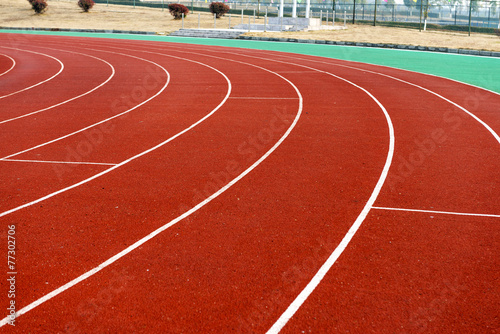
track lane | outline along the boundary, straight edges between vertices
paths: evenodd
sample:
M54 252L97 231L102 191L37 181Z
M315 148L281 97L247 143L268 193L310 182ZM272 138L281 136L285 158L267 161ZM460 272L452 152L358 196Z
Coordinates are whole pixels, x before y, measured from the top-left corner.
M444 105L440 107L440 103L443 104L443 101L435 102L425 96L419 97L414 96L415 100L422 101L427 100L438 110L445 110L440 114L432 115L434 118L424 120L433 127L430 128L436 130L432 135L434 139L438 138L443 141L439 142L439 145L448 140L446 134L446 130L435 126L440 122L455 126L465 118L467 122L462 123L471 128L467 132L473 135L470 137L464 136L461 139L453 138L449 141L455 144L452 152L448 146L443 149L448 150L447 154L462 153L452 157L455 159L449 159L449 156L444 159L451 167L443 166L443 162L428 167L429 171L440 170L444 168L456 171L456 166L465 160L470 160L471 155L478 159L478 166L470 167L462 173L467 175L463 178L463 174L453 175L453 179L457 181L460 180L458 187L454 184L440 187L443 191L443 199L449 196L449 192L459 194L453 198L463 200L463 201L453 205L448 204L450 208L471 210L471 212L483 212L483 210L497 212L498 208L495 201L491 201L491 198L495 198L497 195L495 183L495 178L492 182L491 176L494 175L498 165L498 161L493 161L493 163L485 167L480 161L492 160L488 156L498 156L498 154L490 151L495 151L497 146L496 143L496 133L492 131L488 124L482 123L475 123L474 120L464 113L464 110L449 101L444 100L457 110L451 110ZM434 205L438 202L435 197L430 196L428 191L424 192L423 189L412 189L412 192L407 192L411 198L411 194L423 193L422 197L429 196L427 201ZM483 91L482 93L489 98L481 99L481 102L489 104L495 103L495 94ZM427 149L432 151L425 154L432 154L435 148L434 144L430 145L423 139L429 139L424 137L419 140L428 145ZM474 188L464 192L464 187L472 182L474 183ZM479 101L476 98L476 110L483 111L488 108L481 106L478 108ZM475 143L474 148L467 150L463 150L463 147L471 146L471 143ZM468 90L472 89L477 91L477 88L460 84L456 86L466 86ZM421 123L424 118L413 116L413 121L418 118ZM411 147L412 142L406 142L406 148ZM483 159L479 158L477 151L482 152ZM473 284L467 288L475 289L479 288ZM405 125L404 129L410 129L411 125ZM431 176L426 179L438 181ZM386 92L380 96L387 96L390 92ZM419 181L424 189L425 182ZM409 137L415 140L415 133ZM489 113L482 112L483 117ZM429 128L429 125L425 125L424 128ZM375 92L375 87L370 89ZM459 144L462 139L464 144ZM480 141L480 149L477 148ZM434 92L425 91L429 94ZM438 80L445 81L439 77ZM299 328L293 327L295 331ZM481 231L481 226L477 228ZM458 147L459 152L455 151ZM410 95L405 97L409 99ZM478 325L477 322L472 325ZM489 260L493 260L490 256ZM422 109L426 108L423 105ZM413 202L416 199L412 198ZM485 203L488 206L484 207Z
M77 99L92 93L108 83L115 74L115 68L108 62L100 58L87 54L70 52L70 54L77 55L82 55L91 59L95 59L105 64L109 67L110 73L108 77L104 77L97 85L86 87L86 84L93 84L95 79L107 72L102 68L93 63L90 67L86 61L81 61L84 67L82 68L77 68L75 72L73 67L70 67L67 72L69 76L68 81L59 80L54 87L45 88L47 92L54 88L57 91L59 96L61 95L61 87L71 86L75 86L71 91L72 94L76 94L61 102L44 107L34 111L30 111L26 112L25 110L28 105L31 106L35 101L37 105L44 96L51 94L41 94L26 96L22 98L16 96L16 98L9 101L3 101L7 105L17 113L23 110L22 114L13 115L0 121L0 125L23 118L31 116L60 106ZM87 80L79 82L78 85L74 85L74 78L81 76L82 71L85 71L87 76L90 69L95 71L92 76L92 80ZM17 99L22 99L22 104L16 104ZM29 97L33 97L34 98L30 101ZM8 117L5 113L3 117Z
M20 49L3 46L0 46L5 53L9 53L17 59L16 63L19 64L16 68L14 72L10 72L2 78L0 88L0 99L4 99L30 90L34 88L45 84L60 75L64 70L64 64L57 58L50 55L24 49ZM43 73L51 73L51 76L40 80L35 77L33 80L33 74L41 71ZM49 64L35 60L39 56L50 59ZM27 57L25 53L30 54ZM19 56L16 52L20 52Z
M165 81L166 73L162 68L149 61L125 55L112 54L118 64L116 68L118 73L114 76L109 85L103 86L98 95L87 96L82 100L76 100L55 109L48 113L43 113L35 118L25 118L9 124L8 131L1 133L3 142L7 145L2 147L1 158L10 158L52 143L94 127L98 126L106 121L125 115L151 100L158 92L161 87L157 82ZM27 136L25 129L35 127L37 131L35 135ZM117 93L115 83L120 89L118 97L110 100L109 96L115 97ZM143 89L146 84L155 88L148 90ZM26 138L23 142L13 140L20 137ZM128 107L123 109L120 103L124 103ZM152 78L157 81L144 82ZM140 96L135 90L140 89ZM109 52L103 52L110 57ZM120 99L127 99L125 103ZM85 103L83 109L81 103Z
M445 331L480 333L494 333L498 327L497 312L495 306L499 291L492 269L498 266L497 250L499 246L498 218L470 217L372 210L353 242L315 291L281 333L293 333L311 330L321 332L334 330L340 332L351 331L355 332L438 333Z
M328 140L330 138L325 137L325 140ZM364 109L360 108L359 108L360 112ZM346 110L347 113L348 111L348 113L351 111ZM301 76L301 74L298 74L298 76ZM354 204L357 205L359 204ZM310 90L310 87L309 88Z
M372 65L355 62L350 62L340 61L333 59L298 55L294 56L280 55L283 60L300 60L303 65L319 64L339 66L352 69L356 71L365 70L370 73L375 73L381 76L392 78L406 85L411 85L418 86L432 94L438 94L452 102L462 107L488 125L498 135L500 132L500 121L498 117L498 97L499 93L486 90L482 88L448 79L431 75L382 66ZM484 81L493 81L494 77L484 77ZM255 55L262 54L256 50Z
M382 67L388 73L378 72L379 68L368 70L367 64L361 64L359 69L345 63L332 60L326 61L311 58L299 63L302 66L308 66L312 63L321 70L328 70L329 65L357 71L349 76L371 91L378 91L384 104L390 105L392 100L390 81L403 82L407 88L418 88L417 90L403 89L398 90L398 102L392 103L397 110L405 109L408 100L418 101L405 110L412 113L411 118L403 113L395 114L394 118L400 123L400 128L406 130L398 135L399 146L397 150L400 154L388 181L388 186L394 193L394 187L421 165L433 160L436 150L446 150L450 156L444 162L439 160L432 166L425 166L429 172L442 169L447 171L451 183L441 187L441 201L448 197L447 192L451 191L461 195L456 197L461 200L446 210L451 211L462 211L493 214L499 209L494 201L488 199L495 195L496 181L491 179L497 164L494 158L494 164L483 166L478 159L475 167L467 170L457 170L456 166L471 156L478 156L477 150L481 152L484 160L492 160L486 157L497 155L498 133L494 130L500 119L497 114L492 126L481 118L489 120L496 114L490 107L499 103L500 95L484 90L480 93L478 88L452 82L466 92L477 92L472 95L485 97L474 101L474 113L453 100L460 100L464 93L450 88L435 91L418 85L426 81L431 88L444 86L445 79L429 76L438 82L431 82L428 75L413 75L415 83L404 81L412 79L404 76L402 78L394 77L399 71ZM439 204L439 200L420 189L414 193L422 193L428 196L427 203ZM373 77L362 78L366 74L375 74L381 77L381 81L373 81ZM478 199L473 192L480 192L484 190L484 200ZM450 146L461 147L452 156ZM413 127L411 123L418 119L421 127ZM263 53L258 51L248 57L257 57ZM424 178L435 181L435 176L428 175ZM412 191L408 191L408 201L412 201ZM463 104L470 107L468 95ZM476 184L472 190L466 185L472 183ZM286 61L292 60L291 56L283 56ZM387 88L377 87L382 81ZM431 204L426 204L422 209L430 208ZM438 95L444 92L449 98ZM426 183L421 180L421 186L425 187ZM463 135L466 126L468 135ZM228 52L235 55L239 53ZM402 71L407 76L407 71ZM454 95L449 94L453 91Z
M498 203L492 199L498 196L497 180L493 177L500 161L490 158L498 156L498 144L493 134L459 108L447 107L442 101L436 101L421 94L420 92L399 92L401 101L425 101L434 107L430 110L423 102L418 103L419 107L410 109L412 116L392 114L395 121L399 145L396 151L396 161L409 154L410 159L423 153L433 156L420 164L409 168L424 169L428 172L416 181L407 181L412 185L404 189L398 188L400 197L392 203L395 207L405 207L405 203L401 203L401 193L406 194L410 203L409 207L421 207L423 201L428 202L423 207L443 207L460 212L499 213ZM300 314L284 332L292 332L314 330L324 331L331 328L332 324L340 331L374 326L378 329L392 330L395 323L410 331L445 328L456 317L453 313L434 310L436 303L446 303L443 308L463 309L464 307L457 299L462 298L464 290L475 291L466 297L476 304L487 297L482 293L484 286L493 286L493 278L490 273L483 271L475 272L473 264L468 269L438 265L430 260L431 266L440 269L439 279L426 277L425 281L429 286L429 279L435 279L431 289L420 288L428 294L424 299L428 301L427 309L410 311L410 315L398 312L394 313L394 309L405 311L412 308L393 305L399 300L399 295L379 296L368 289L360 293L352 290L358 286L372 286L373 276L361 275L363 282L357 276L338 278L330 274L327 280ZM332 313L326 309L317 307L317 305L331 305L330 301L339 299L329 292L334 286L339 294L344 292L342 288L346 281L352 296L365 295L363 301L352 305L349 316L332 317ZM493 311L490 307L486 314L471 313L467 326L456 324L454 328L460 328L490 330L495 326L492 320ZM391 88L389 84L382 81L369 85L369 78L361 84L381 96L381 100L392 110L403 110L404 106L395 106L389 99ZM381 299L393 304L380 311L384 316L380 318L378 313L373 316L362 313L363 318L358 321L360 327L349 326L351 320L359 318L359 305L370 305ZM433 245L439 253L449 249L450 245L454 244L454 249L470 245L479 241L465 237L459 238L459 242L452 237L441 235L440 247ZM478 253L470 256L472 263L494 263L495 257L482 244L478 249ZM485 234L488 228L477 220L469 217L467 228L474 230L474 234ZM391 284L396 289L405 287L405 282L395 275L399 273L394 271ZM497 94L486 93L490 97L476 102L478 110L485 110L481 103L490 104ZM390 240L373 238L381 248L388 248L384 242L398 240L394 234ZM368 221L378 230L385 230L380 221L374 221L370 214ZM453 292L452 301L449 305L443 295ZM358 263L362 260L366 253L354 253ZM440 321L432 327L429 321L437 315ZM465 279L463 272L473 275L476 279ZM459 273L460 278L450 285L455 273ZM435 196L438 188L441 192L441 201ZM435 171L448 170L448 174L441 173L436 176ZM420 129L411 126L415 121L419 122ZM357 250L361 242L355 242L352 247ZM361 274L370 268L360 267ZM429 188L429 181L438 186ZM428 213L433 223L433 213ZM406 267L401 262L397 268ZM387 200L381 193L380 200ZM489 247L496 248L489 240ZM465 169L464 161L470 161ZM338 319L349 319L347 323ZM394 184L389 183L388 187L393 188ZM428 250L423 256L430 255ZM457 195L450 198L450 193ZM476 280L484 283L475 284ZM398 132L398 128L406 131ZM358 312L354 317L352 312Z
M152 258L158 259L154 261L156 270L148 267L149 271L155 271L150 273L141 274L140 278L144 277L148 279L136 283L137 277L136 273L142 273L141 268L144 268L140 265L146 262L151 264L151 256L151 252L155 252L154 245L144 250L141 256L135 257L135 264L129 264L126 268L135 268L135 270L126 269L125 271L121 271L121 268L116 268L111 269L111 279L108 275L108 279L106 282L106 277L101 276L102 281L100 282L94 281L87 290L88 296L93 296L76 304L70 298L66 299L66 303L73 303L78 310L79 305L81 308L73 314L71 321L66 323L69 327L73 326L78 329L86 328L85 321L85 315L93 316L91 322L95 320L96 315L103 316L107 314L110 315L106 318L117 319L115 320L110 320L111 324L111 328L119 329L124 328L121 319L128 319L131 314L136 314L139 319L139 314L145 310L140 306L136 305L132 307L133 311L132 312L123 310L115 311L120 308L122 302L127 303L128 295L123 294L123 288L127 286L127 290L134 290L136 296L143 296L140 294L144 294L144 286L143 282L153 283L159 288L153 292L155 293L149 293L145 297L136 297L144 301L144 305L150 305L153 301L159 305L163 305L167 307L168 313L175 315L180 313L183 318L179 320L169 315L165 316L164 310L160 311L160 308L156 312L156 318L152 316L150 318L161 319L169 324L168 328L172 328L182 330L188 330L196 331L202 328L208 331L215 329L220 331L220 324L210 317L210 313L224 314L223 319L225 323L223 326L229 330L235 329L236 328L241 330L248 331L257 329L261 330L265 330L266 324L270 322L269 318L272 318L272 313L277 314L276 309L283 306L282 300L284 297L289 298L293 298L294 294L287 292L287 296L284 296L284 292L281 290L273 290L273 287L280 286L289 284L287 288L296 291L307 279L307 275L311 272L314 272L310 269L320 263L320 259L324 258L327 252L323 253L325 245L330 249L334 248L338 241L334 239L332 242L330 239L322 240L314 239L313 232L309 240L303 241L302 245L309 245L313 244L312 250L299 259L294 260L293 264L288 262L281 266L281 270L276 270L277 273L287 274L283 276L276 275L279 277L274 280L274 285L272 284L268 287L262 287L262 283L258 281L260 279L263 281L268 282L270 277L268 268L260 272L260 276L255 274L259 272L255 267L264 263L271 263L277 259L268 255L266 256L268 250L277 248L272 248L272 244L278 239L275 239L284 231L280 228L269 229L276 232L270 237L267 235L262 231L264 226L269 226L269 223L263 224L255 214L255 208L251 205L246 206L246 210L241 208L240 200L245 197L228 196L227 198L220 198L225 200L215 204L217 204L217 209L212 210L208 210L200 218L200 220L196 220L197 225L195 229L191 228L182 229L180 225L178 230L175 231L180 235L170 235L169 238L159 244L172 244L178 242L179 236L196 234L197 237L195 245L200 247L202 251L194 251L194 247L190 244L194 243L191 237L186 240L186 247L179 247L178 249L173 246L172 253L166 253L161 249L157 249L155 254ZM285 330L290 330L294 331L298 329L305 329L309 328L311 329L322 328L326 329L332 327L321 327L327 325L328 319L332 319L332 315L329 308L318 308L318 305L323 305L330 302L332 300L338 299L338 294L333 295L327 291L325 292L322 285L319 286L321 292L313 295L314 302L305 304L305 310L300 309L297 319L290 324L291 327L285 327ZM238 239L233 242L228 242L228 235L234 235L235 232L229 227L224 227L224 221L228 222L235 221L231 217L240 217L243 216L249 216L249 219L241 219L246 229L245 232L249 230L253 231L253 233L258 234L260 229L259 239L256 239L256 241L252 242L252 236L248 242L244 244L238 243ZM253 183L249 182L246 187L250 188L248 192L249 196L246 198L250 198L254 204L256 199L255 194L257 193L260 195L266 195L257 189L264 189L269 187L269 181L273 181L264 173L263 173L258 175L260 179L264 180L262 184L255 184L256 179L252 179ZM165 286L181 286L183 285L187 285L191 288L188 291L189 299L197 303L191 304L197 306L185 308L186 306L175 304L186 297L186 290L176 291L168 290L168 292L163 292L158 289L165 289ZM264 240L267 241L271 248L265 248L267 252L254 252L260 256L250 262L246 261L245 263L246 256L241 254L248 254L248 245L254 245L254 247L262 247ZM277 198L281 197L281 193L279 191L279 182L273 183L275 187L270 187L273 189L272 194L267 195L267 200L263 196L262 203L262 208L265 208ZM239 283L241 284L236 283L240 278L239 274L245 273L245 270L250 273L247 276L254 275L253 279L251 284L246 285L249 290L242 298L241 287L245 284ZM232 268L227 268L227 263L218 259L231 257L234 258L235 256L246 265L254 266L252 271L245 267L241 268L236 264L232 264ZM180 274L174 278L161 275L161 271L164 271L165 263L176 263L176 265L171 267L171 272L175 272L181 270ZM353 261L350 266L344 266L345 270L341 273L348 276L351 267L358 266L359 269L359 263L365 259L366 253L355 253L360 259ZM146 321L140 320L135 320L135 321L126 325L128 329L140 330L151 324ZM433 288L428 290L433 290L434 292L427 295L424 300L428 301L428 304L423 303L418 305L434 305L435 298L428 299L428 297L436 296L440 297L439 292L436 292L433 285ZM281 239L283 244L289 244L291 239L296 238L300 238L303 236L294 234L292 230ZM296 219L297 215L297 211L293 211L288 213L290 220L285 219L280 220L280 224L275 225L286 225L292 219ZM260 286L265 292L256 295L263 297L265 301L261 302L255 302L255 292ZM226 303L220 300L220 296L221 290L227 291L229 294L229 299L235 299L226 302ZM207 225L207 222L214 222L210 225L216 227L219 229L223 229L224 232L211 231L210 233L207 229L203 227ZM409 308L405 303L403 306L403 311L411 315L412 309L414 309L416 304L412 304ZM300 147L300 144L288 151L295 156L300 156L298 152L302 153L302 151L297 149ZM385 305L390 305L385 308L389 313L395 308L391 302L390 295ZM350 291L345 286L346 279L343 284L340 285L341 289L337 288L339 294L346 292L347 293ZM108 302L109 299L104 300L102 294L104 292L112 292L112 301ZM181 256L187 258L190 265L178 264L178 261ZM295 189L303 196L307 191L305 187L297 186ZM374 293L369 291L367 292L371 297L365 300L369 306L374 299ZM292 253L288 248L288 259L291 254L298 254L305 251L302 249L298 248ZM205 284L207 278L220 283L215 286ZM378 267L361 267L359 276L363 275L364 270L372 270ZM209 308L208 315L204 308L207 305L212 304L213 299L220 301ZM278 207L281 214L286 211L287 205L283 206L281 201ZM431 274L425 282L432 284L436 282L435 278ZM350 311L345 311L347 309L351 310L348 306L344 304L345 308L340 308L340 313L344 310L344 314L348 315ZM360 322L364 325L358 328L364 330L371 325L367 322ZM331 277L329 274L325 283L327 287L331 287ZM265 216L270 220L276 219L275 214L270 213ZM230 217L225 218L216 219L219 217L214 214L218 212L222 213L221 216L226 215ZM379 221L375 227L376 230L384 231L388 230L379 226ZM490 260L495 259L491 257L482 260L484 264L490 263ZM442 326L446 325L450 318L448 317L441 321ZM356 287L357 285L352 284L355 293L359 296L360 292ZM477 233L484 233L484 229L478 229L477 224L473 224L477 230ZM386 284L381 290L373 289L376 291L380 291L383 293L388 289ZM117 277L121 285L119 287L110 284L117 281ZM398 314L396 317L390 318L398 321L403 320ZM307 202L302 198L299 199L294 203L302 203ZM238 310L238 316L236 316L228 310ZM206 240L217 240L217 242L213 242L211 245L206 243ZM378 321L382 319L371 317L367 317L367 319ZM233 205L239 209L237 210L232 210L230 203L234 203ZM224 282L231 282L230 288L225 286ZM422 321L420 313L416 316L418 321ZM185 279L196 282L192 284L186 283ZM314 181L314 177L309 183L304 180L304 185L309 184ZM332 215L326 215L324 219L331 219ZM313 218L308 222L316 222L319 220ZM296 73L301 79L304 75L304 73L300 74ZM438 257L433 263L439 263L440 259ZM281 182L286 184L290 179L283 180ZM306 233L306 228L300 230L301 233ZM450 241L446 241L447 245L452 242L453 238L450 238ZM303 216L306 217L310 217L311 212L316 212L312 210L308 212L309 216ZM413 244L410 238L408 248ZM463 308L462 304L452 304ZM92 309L88 306L96 305L97 307ZM319 167L317 173L325 172L320 169ZM353 245L354 248L358 247L356 241ZM352 145L352 142L346 141L347 145ZM378 313L375 316L383 314L383 310ZM213 273L213 268L217 268L217 272ZM342 275L335 275L335 278L342 277ZM220 256L213 258L215 254L220 254ZM451 288L444 293L448 293L452 291ZM256 221L259 222L258 226L254 226ZM115 318L117 311L120 317ZM315 133L313 137L314 139L319 133ZM269 253L274 255L277 253L272 251ZM474 303L477 303L481 299L476 299ZM155 312L156 307L149 311ZM242 224L239 220L241 220L238 218L238 225ZM350 295L348 293L345 298L348 299ZM313 321L313 317L320 318L320 320L314 319ZM418 120L416 116L412 121ZM107 309L110 307L114 307L116 309ZM346 322L341 322L345 325L349 324ZM320 300L315 298L320 295ZM180 310L185 310L184 313L178 311ZM458 324L456 328L460 329L461 328ZM345 131L345 134L349 134L349 131ZM384 261L381 265L387 265ZM356 314L352 317L356 320ZM370 218L367 223L371 224ZM350 329L354 328L351 323ZM282 174L288 175L286 171ZM279 161L282 162L287 160L285 159ZM241 269L240 271L234 269L236 268ZM298 171L296 175L301 175ZM403 317L408 314L403 313ZM437 302L441 301L438 297ZM305 260L308 260L307 266ZM240 300L246 300L242 303ZM188 250L193 247L192 251ZM50 328L49 324L45 325ZM474 259L473 255L470 259ZM198 278L197 282L194 278ZM164 301L168 299L168 303ZM361 304L353 304L357 306ZM317 317L319 313L321 317ZM239 315L239 319L235 320ZM379 327L383 329L387 327ZM245 233L245 238L248 236ZM357 280L360 277L356 276ZM404 284L399 286L404 287ZM267 211L263 209L262 212ZM312 258L312 265L310 260ZM348 174L352 177L351 173ZM342 260L343 256L339 259ZM306 173L304 169L303 173ZM176 248L178 252L175 252ZM457 260L452 258L451 260ZM400 258L399 261L403 261ZM419 269L423 269L420 266ZM399 275L399 272L395 273ZM354 310L357 308L351 308ZM435 316L433 313L431 316ZM162 329L159 326L158 329ZM320 165L322 167L326 166ZM266 238L271 238L270 240ZM372 282L371 280L368 284ZM275 238L273 241L272 238ZM319 260L315 259L319 258ZM116 270L120 269L120 271Z
M14 59L9 56L4 54L0 54L2 61L0 61L0 76L2 76L11 71L16 65L16 63ZM5 59L6 58L9 60L5 61Z
M85 165L78 165L78 161L112 162L119 163L152 147L163 141L165 137L170 137L181 131L206 115L207 108L215 108L224 97L225 82L224 78L210 67L175 56L160 56L152 59L171 69L175 77L181 78L188 64L191 72L206 78L206 83L212 85L212 90L207 92L204 87L197 89L194 84L202 82L196 75L191 79L177 80L159 96L140 108L137 112L124 118L114 119L110 122L88 130L79 135L72 136L21 155L17 155L11 159L26 159L24 170L36 170L38 164L31 161L50 161L73 162L76 164L52 164L52 171L38 182L31 183L18 190L16 197L2 203L4 208L13 207L20 201L33 200L61 188L74 184L75 177L82 166L82 180L88 177L87 171L89 167ZM2 162L5 171L2 175L8 178L8 167L15 167L20 165L9 161ZM9 191L14 184L6 179L3 185L5 193ZM176 100L185 102L172 104L172 95L176 95ZM116 108L127 108L126 103L120 103ZM198 104L186 101L204 101ZM127 150L120 149L127 144ZM214 78L214 73L219 76ZM47 178L53 181L47 182ZM16 189L20 186L16 183ZM25 196L21 196L24 190ZM67 176L71 176L68 181Z
M160 147L174 139L180 135L187 132L188 131L196 126L202 122L212 114L218 109L219 109L221 105L225 102L225 98L216 108L212 110L212 112L201 119L197 122L193 124L188 128L167 140L157 146L150 149L144 152L143 152L136 156L128 160L123 162L122 164L124 164L152 151ZM230 85L229 88L228 95L230 91ZM227 100L227 95L226 98ZM121 166L116 166L119 167Z

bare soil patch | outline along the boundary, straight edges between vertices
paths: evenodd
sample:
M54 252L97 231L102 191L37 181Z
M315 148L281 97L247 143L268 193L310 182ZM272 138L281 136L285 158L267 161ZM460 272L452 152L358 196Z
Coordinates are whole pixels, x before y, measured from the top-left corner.
M500 37L494 35L482 34L472 34L469 36L463 33L436 31L420 31L413 29L360 25L348 25L346 30L324 31L315 31L295 33L296 32L268 33L249 33L246 35L255 36L262 36L269 37L307 39L358 42L413 45L420 46L441 47L471 49L495 51L500 51Z

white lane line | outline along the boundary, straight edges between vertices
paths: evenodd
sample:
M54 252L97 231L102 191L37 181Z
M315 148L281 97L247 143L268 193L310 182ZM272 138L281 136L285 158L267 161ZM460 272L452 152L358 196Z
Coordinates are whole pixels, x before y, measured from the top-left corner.
M452 215L467 216L488 217L500 218L500 215L490 214L468 213L453 212L447 211L440 211L428 210L414 209L402 208L380 207L373 207L373 209L381 210L396 211L415 212L428 213L439 214Z
M285 74L318 74L318 72L314 71L278 71L278 73Z
M394 130L392 122L386 109L370 92L363 88L348 80L328 72L313 68L303 65L280 61L277 60L234 53L236 55L293 65L309 69L313 71L326 74L344 81L358 88L367 94L370 98L376 102L383 112L388 125L389 135L389 146L385 164L378 181L370 197L359 215L341 242L308 284L269 330L266 334L273 334L279 332L296 312L318 285L346 248L370 211L372 206L376 200L387 177L393 159L395 143ZM215 56L210 57L239 62L234 60ZM182 53L199 54L194 52L188 52L182 49ZM249 65L258 67L257 65L249 64ZM302 107L302 96L301 98L301 109ZM289 80L283 77L287 81Z
M460 109L470 116L482 125L491 133L498 143L500 143L500 136L487 124L478 117L469 111L465 108L441 95L431 90L413 83L386 74L365 69L362 69L351 66L339 64L332 62L327 62L316 60L286 56L282 56L285 58L290 58L295 60L299 60L318 63L329 65L342 67L352 69L363 72L370 73L382 76L404 83L418 88L438 97ZM455 80L449 79L449 80L481 89L492 93L499 94L490 90L472 85L460 82ZM411 72L426 75L437 77L433 75L422 73L409 71L407 72ZM407 71L403 69L397 69L403 71Z
M0 163L2 161L13 162L17 162L38 163L59 164L67 164L88 165L100 165L111 166L115 166L118 165L114 163L110 163L90 162L83 162L63 161L53 161L37 160L33 160L13 159L0 159Z
M266 334L272 334L279 333L281 330L313 291L347 246L370 210L367 204L364 209L340 244L313 278L306 287L292 303L273 326L269 330ZM410 82L384 74L376 72L345 65L334 64L320 61L310 60L313 62L339 66L366 72L383 76L414 86L430 93L450 103L459 108L468 114L481 124L500 142L499 136L485 123L476 116L461 106L435 92ZM384 168L385 176L383 172L377 184L380 188L376 188L369 201L373 205L388 174L387 161ZM388 115L384 108L384 113L389 123L391 130L391 139L392 153L390 152L392 158L394 147L394 131ZM304 60L303 58L284 56L286 58L290 58ZM255 56L245 55L245 56L263 59ZM308 67L304 65L294 64L303 67ZM243 55L231 52L230 54ZM267 60L278 61L273 59L265 59ZM365 208L368 211L365 213ZM383 177L382 183L380 183ZM376 190L376 196L374 196Z
M157 93L146 100L135 106L123 112L93 124L81 129L68 134L43 143L21 151L14 153L4 157L0 158L0 160L6 159L28 152L64 139L92 128L109 121L124 115L138 108L156 97L164 91L170 81L170 75L167 70L158 64L149 60L138 57L108 51L96 50L97 51L108 52L114 54L118 54L141 60L147 62L151 63L160 68L167 74L168 78L166 83Z
M86 54L57 49L47 48L48 49L77 54L94 58L107 64L111 69L111 73L109 77L102 83L90 90L80 95L74 97L67 100L51 106L32 112L16 117L0 121L0 124L2 124L16 120L36 114L65 104L75 100L91 93L100 88L106 84L114 77L115 73L115 68L108 62L98 57Z
M264 100L296 100L299 98L291 98L273 97L230 97L230 99L247 99Z
M299 104L297 113L295 119L282 137L276 142L274 146L252 165L218 191L183 214L144 237L98 266L69 282L16 312L16 317L22 315L43 303L47 301L105 268L139 247L159 234L200 209L231 187L259 165L271 154L278 148L289 135L297 123L302 113L303 99L298 89L292 82L278 74L262 67L242 62L235 61L235 62L249 65L261 69L278 76L290 84L294 89L299 97ZM225 74L208 65L189 60L193 62L198 63L213 69L222 75L226 80L228 84L228 91L223 101L210 113L188 128L155 147L140 154L141 156L160 147L198 125L216 112L228 99L232 89L231 83ZM7 317L0 321L0 327L5 325L8 321ZM119 166L108 169L110 170L117 168ZM163 55L166 56L173 57L168 55Z
M155 150L163 146L199 125L211 116L225 104L232 90L232 84L228 77L222 72L217 69L202 63L190 60L184 59L185 60L205 66L212 69L222 75L226 81L228 86L226 94L224 98L212 111L196 122L187 128L157 145L130 158L104 171L78 183L58 191L14 209L1 213L0 216L1 217L24 208L35 204L89 182L122 166ZM111 264L146 242L155 236L206 204L211 200L206 199L205 201L176 219L175 222L171 222L154 231L148 235L101 264L93 269L85 273L46 295L42 297L16 312L17 317L29 311L82 281L98 272ZM0 321L0 327L8 323L7 317Z
M486 128L493 136L497 141L500 145L500 136L487 124L478 117L469 111L465 108L454 102L435 92L431 90L410 82L394 77L385 74L367 70L363 70L366 72L376 74L393 79L406 84L416 87L434 95L448 102L466 113ZM354 67L339 65L348 68L355 69Z
M288 64L302 67L326 74L344 81L363 91L380 107L386 119L389 132L389 145L386 160L380 176L370 197L361 212L340 243L307 285L294 300L268 331L267 334L279 333L320 283L324 277L347 247L350 242L367 216L378 196L387 177L393 159L395 144L394 128L390 117L384 106L368 91L362 87L348 80L329 72L294 63L286 62ZM277 60L251 56L247 56L268 61L283 62Z
M49 78L33 85L15 92L6 95L0 96L0 99L2 99L28 90L43 84L53 79L59 75L64 69L64 64L58 59L50 55L33 51L21 49L2 46L0 46L0 47L14 50L27 52L44 56L51 58L57 61L60 65L61 66L59 70L56 74Z
M3 54L0 54L0 56L3 56L10 59L12 61L12 65L9 69L4 72L0 74L0 76L2 76L6 74L12 70L16 65L16 64L15 60L11 57L7 55Z

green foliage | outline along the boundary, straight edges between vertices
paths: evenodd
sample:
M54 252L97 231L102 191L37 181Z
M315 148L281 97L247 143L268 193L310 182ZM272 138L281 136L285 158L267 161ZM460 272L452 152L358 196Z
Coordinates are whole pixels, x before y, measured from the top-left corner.
M230 8L229 6L221 2L212 2L209 7L211 13L216 15L216 18L219 18L223 16L228 12L229 12Z
M92 0L78 0L78 6L85 12L89 12L89 11L95 4L96 3Z
M47 2L44 0L29 0L27 1L31 4L32 8L35 12L35 13L40 14L47 10L48 6Z
M168 8L171 15L174 16L174 19L180 19L182 18L182 14L184 14L184 18L189 13L189 9L184 5L180 4L169 4Z

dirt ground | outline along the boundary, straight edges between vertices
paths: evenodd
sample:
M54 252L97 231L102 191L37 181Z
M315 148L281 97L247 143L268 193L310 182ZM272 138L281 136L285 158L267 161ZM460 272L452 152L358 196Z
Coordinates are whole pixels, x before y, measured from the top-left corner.
M54 28L105 29L151 31L161 34L167 34L181 28L183 24L181 20L173 20L167 9L137 7L96 4L89 13L85 13L76 5L77 1L57 0L48 0L48 10L42 14L35 14L26 0L0 0L0 27L33 27ZM495 35L477 34L468 35L463 33L426 31L422 32L412 29L367 26L367 25L348 25L346 30L299 32L276 32L246 33L252 36L283 37L289 38L329 40L359 42L386 43L485 50L500 51L500 37ZM200 28L227 28L239 24L242 20L240 15L227 16L217 20L215 24L212 16L205 12L201 13L195 12L188 15L184 21L184 28L198 28L198 18L200 18ZM243 18L244 23L248 23L248 18ZM262 18L255 23L264 23Z

